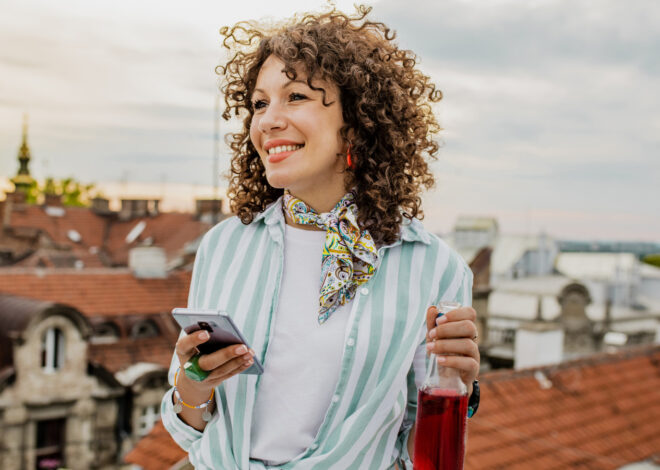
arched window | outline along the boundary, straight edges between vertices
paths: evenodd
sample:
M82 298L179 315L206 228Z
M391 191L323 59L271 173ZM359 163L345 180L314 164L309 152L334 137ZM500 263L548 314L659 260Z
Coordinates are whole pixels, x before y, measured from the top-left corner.
M62 331L58 328L48 328L42 337L41 354L41 365L45 372L52 373L58 370L63 366L65 358L65 337Z
M151 320L143 320L145 321L140 321L134 324L131 330L132 337L137 338L146 338L155 337L159 335L159 329L155 322Z

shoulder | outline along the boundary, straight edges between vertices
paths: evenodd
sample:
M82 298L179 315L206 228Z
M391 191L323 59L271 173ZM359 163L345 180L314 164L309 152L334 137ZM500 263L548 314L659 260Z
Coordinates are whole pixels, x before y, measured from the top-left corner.
M425 259L434 260L437 269L461 275L472 275L469 266L456 250L449 246L446 241L437 235L428 231L419 220L414 219L402 226L402 241L415 243L416 249L421 250Z
M244 238L245 233L254 229L256 222L246 225L241 222L239 218L235 216L231 216L217 224L210 229L203 235L199 248L198 253L202 254L218 247L230 248L234 245L238 245Z

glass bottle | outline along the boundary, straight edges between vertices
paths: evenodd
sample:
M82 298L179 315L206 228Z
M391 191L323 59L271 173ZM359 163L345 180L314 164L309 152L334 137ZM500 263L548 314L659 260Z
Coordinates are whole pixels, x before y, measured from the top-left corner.
M413 460L413 470L462 470L464 461L468 402L467 388L461 379L459 371L449 367L438 365L436 354L431 354L429 367L423 384L418 391L418 402ZM438 317L462 306L455 302L441 302L438 307Z

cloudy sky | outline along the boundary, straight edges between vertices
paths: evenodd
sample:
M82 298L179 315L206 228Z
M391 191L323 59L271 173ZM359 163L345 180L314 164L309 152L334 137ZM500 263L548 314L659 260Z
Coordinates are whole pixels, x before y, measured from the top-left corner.
M504 232L533 233L543 230L559 238L627 239L660 241L660 104L660 4L655 0L442 0L376 0L372 16L397 30L399 44L418 53L421 68L442 88L445 97L436 110L443 129L440 159L433 165L438 187L425 197L426 225L434 231L448 231L460 214L495 216ZM29 113L32 171L36 178L74 176L83 181L122 188L128 184L159 188L207 187L212 183L213 124L216 77L213 69L221 59L218 29L241 19L284 18L296 11L319 7L323 2L298 0L226 2L205 0L188 2L143 0L129 3L103 0L3 0L0 27L0 178L15 175L23 112ZM174 201L183 191L165 189L165 198ZM351 1L337 1L339 8L350 9ZM225 149L221 169L228 168Z

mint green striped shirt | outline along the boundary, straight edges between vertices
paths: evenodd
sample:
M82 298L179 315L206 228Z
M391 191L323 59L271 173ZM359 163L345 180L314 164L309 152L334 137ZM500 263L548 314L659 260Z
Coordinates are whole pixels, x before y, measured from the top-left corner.
M163 424L176 442L189 453L190 462L197 469L249 470L271 468L298 470L309 469L391 469L397 461L409 463L406 442L416 414L417 395L412 364L416 348L426 340L425 312L428 307L442 300L458 301L465 305L471 305L472 273L462 258L437 237L425 231L421 223L415 220L402 226L400 239L393 244L379 248L379 263L375 275L359 289L353 301L345 334L340 376L331 402L313 444L293 460L278 466L266 466L263 462L250 459L250 433L255 396L259 391L259 375L237 375L216 388L217 411L202 433L185 424L173 411L171 388L164 396L161 408ZM234 216L217 225L204 236L195 261L188 302L190 308L219 309L228 312L266 368L268 364L268 347L273 328L283 267L284 219L279 199L246 226ZM170 369L170 383L179 364L175 354ZM322 368L322 361L312 357L300 359L314 361Z

